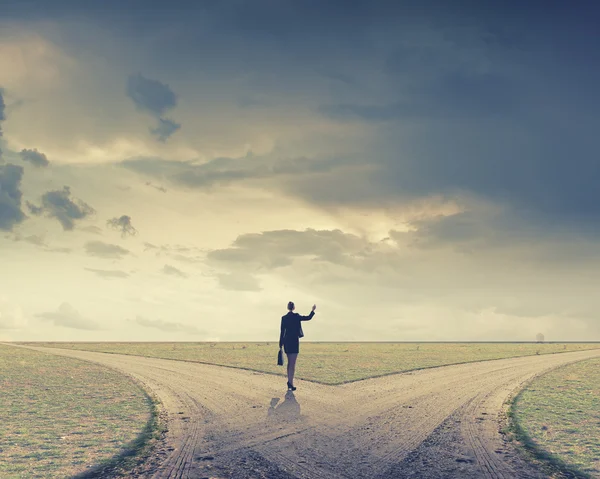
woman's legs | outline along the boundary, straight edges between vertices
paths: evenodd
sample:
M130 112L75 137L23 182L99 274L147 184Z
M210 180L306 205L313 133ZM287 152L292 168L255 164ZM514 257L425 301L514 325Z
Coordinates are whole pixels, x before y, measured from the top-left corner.
M292 386L295 372L296 361L297 359L298 353L290 353L286 355L288 359L287 366L288 381Z

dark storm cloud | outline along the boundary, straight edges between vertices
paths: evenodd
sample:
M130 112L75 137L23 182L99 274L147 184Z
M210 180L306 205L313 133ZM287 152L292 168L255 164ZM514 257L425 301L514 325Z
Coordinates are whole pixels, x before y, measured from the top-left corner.
M131 222L131 217L124 215L120 216L122 217L116 217L111 219L107 221L107 226L113 229L120 231L122 237L126 237L127 235L134 236L137 234L137 230L133 226Z
M69 304L65 302L60 305L57 311L40 313L36 314L36 317L49 321L56 325L74 329L85 330L101 330L102 328L99 324L94 321L84 317Z
M409 225L415 229L407 232L390 231L390 236L393 240L419 248L432 249L448 246L462 248L488 249L504 245L513 246L536 237L539 232L525 224L519 223L504 212L477 212L468 211L450 215L441 215L424 219L410 221Z
M325 105L320 108L321 112L333 118L345 120L358 119L374 122L380 122L396 120L417 120L430 119L450 121L466 118L497 117L517 113L522 100L518 87L508 79L498 75L486 74L471 74L457 73L439 78L436 84L429 87L412 88L406 99L401 101L383 105L351 104Z
M475 124L430 126L415 137L397 145L405 152L394 161L391 157L382 169L370 178L380 186L382 192L400 191L410 195L452 194L463 191L511 206L521 212L535 212L541 221L549 223L556 220L585 227L585 222L600 219L600 206L596 181L600 176L600 164L592 157L597 149L587 126L564 125L564 120L544 119L540 117L531 122L512 118L512 123L485 129ZM543 133L538 125L546 123Z
M87 254L91 256L95 256L103 258L112 259L120 259L124 256L131 253L126 249L114 244L110 244L99 241L90 241L85 244L85 249Z
M542 223L530 214L515 215L510 209L483 208L479 210L471 210L449 215L440 215L426 218L409 220L408 224L412 231L389 231L390 239L405 247L420 250L424 252L440 250L450 251L482 257L504 257L508 255L513 259L552 266L581 265L583 261L600 260L600 250L591 246L594 240L589 244L585 244L585 237L579 238L579 232ZM600 227L594 226L587 231L595 235L600 234ZM553 233L551 238L544 238L549 232Z
M24 221L26 217L21 208L22 193L21 189L21 182L23 175L23 167L11 164L0 164L0 230L8 231L12 231L13 227Z
M36 149L22 149L20 155L22 160L30 163L34 166L40 168L47 167L50 163L45 154L41 153Z
M342 170L343 160L356 163L358 158L342 158L340 169L328 175L324 172L316 179L299 177L285 190L321 206L360 206L399 202L439 194L451 196L465 191L511 207L516 216L527 210L542 224L563 223L565 228L585 229L600 217L600 190L596 184L600 169L594 132L600 125L596 112L600 97L592 79L600 80L598 40L591 36L589 17L579 30L573 26L574 12L529 7L521 10L522 18L504 18L473 4L459 22L459 7L416 12L386 3L376 7L358 1L346 10L339 4L325 6L319 17L301 22L313 6L285 1L267 13L259 7L246 13L266 29L262 30L240 23L242 7L236 13L207 10L215 22L239 29L240 35L251 43L258 42L261 30L273 40L264 44L260 53L274 55L265 45L276 45L287 52L305 50L300 64L284 66L323 69L319 63L327 57L335 68L343 66L332 61L354 46L352 60L334 74L359 73L363 90L345 90L343 95L329 94L331 100L314 106L322 113L344 122L359 121L375 129L369 147L355 151L372 170L361 175ZM203 187L253 179L278 181L278 169L268 163L224 161L220 159L203 165L187 164L161 165L159 161L133 160L124 166L188 186ZM327 36L326 26L343 40L316 49L316 41L299 42L299 34L309 26L318 40ZM391 24L406 12L405 24L416 18L417 22L409 28L391 30ZM369 45L363 35L376 31L390 41ZM231 55L250 69L240 58L242 48L233 46ZM266 71L273 73L280 66L266 61ZM345 37L353 28L358 32L353 41ZM188 51L202 47L189 43Z
M599 150L595 135L600 125L597 113L600 106L600 40L596 33L600 8L592 3L577 8L557 2L523 2L429 1L414 3L391 1L262 1L250 2L182 2L175 9L170 3L135 3L125 10L115 1L103 2L101 7L85 3L59 2L50 7L39 1L30 9L16 3L4 15L9 18L62 18L69 15L98 24L132 42L144 37L144 47L151 50L153 71L169 71L173 75L199 75L223 86L222 97L260 99L267 93L271 102L289 100L341 122L362 122L373 135L367 147L357 149L350 161L372 166L370 171L358 174L341 168L332 175L323 170L318 178L300 178L286 185L286 191L321 206L376 206L434 195L452 196L465 191L510 207L516 217L526 212L539 223L584 232L600 219ZM129 162L126 167L187 186L203 187L253 179L280 181L274 165L243 161L233 164L216 160L203 166L191 163ZM129 78L127 90L138 109L161 119L177 102L169 85L138 74ZM157 127L155 135L165 137L175 126ZM70 38L67 31L62 41L73 43L82 36ZM294 116L295 108L285 110Z
M29 202L26 203L32 214L39 215L46 213L48 217L56 218L61 224L64 230L73 230L76 221L83 219L95 213L93 208L81 200L71 198L70 186L64 186L62 190L49 191L41 196L42 206L37 206Z

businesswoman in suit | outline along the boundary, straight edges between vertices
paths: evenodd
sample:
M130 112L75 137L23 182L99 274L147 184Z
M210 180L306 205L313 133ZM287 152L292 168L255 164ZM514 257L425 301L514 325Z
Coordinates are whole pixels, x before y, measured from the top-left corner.
M288 304L288 313L282 317L279 347L284 349L288 359L287 370L288 378L287 387L293 391L297 388L293 386L293 382L297 357L299 352L299 338L304 336L301 325L301 321L307 321L312 319L315 313L316 305L313 305L311 312L308 316L302 316L294 312L295 306L291 300Z

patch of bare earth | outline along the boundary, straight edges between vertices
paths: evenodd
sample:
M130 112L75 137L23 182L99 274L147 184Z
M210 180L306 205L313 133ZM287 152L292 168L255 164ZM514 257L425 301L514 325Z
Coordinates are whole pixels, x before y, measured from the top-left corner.
M360 478L379 479L411 477L428 478L546 478L518 455L500 433L505 401L510 394L536 375L563 364L600 356L600 350L506 359L428 369L334 386L298 381L296 393L286 393L285 378L222 367L160 359L71 350L43 349L57 354L91 360L120 370L140 380L162 401L168 422L168 431L163 442L152 457L128 476L150 478L196 478L277 479Z

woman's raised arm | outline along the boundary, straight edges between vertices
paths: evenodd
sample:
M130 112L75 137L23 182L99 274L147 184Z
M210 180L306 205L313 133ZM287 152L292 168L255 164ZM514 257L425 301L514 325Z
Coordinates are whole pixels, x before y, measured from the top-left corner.
M312 309L310 314L306 316L299 315L300 320L302 321L306 321L311 320L315 313L316 305L313 305Z

